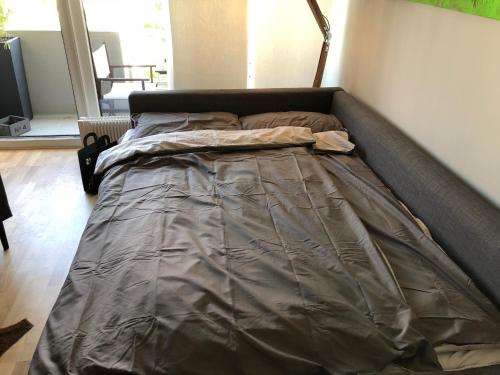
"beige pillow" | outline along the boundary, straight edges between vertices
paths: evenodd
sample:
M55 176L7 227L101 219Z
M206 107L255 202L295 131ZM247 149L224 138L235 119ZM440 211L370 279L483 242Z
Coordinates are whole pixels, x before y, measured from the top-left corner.
M313 134L315 141L313 147L316 151L323 152L329 152L346 154L350 154L354 152L355 145L349 141L348 133L344 131L327 131L325 132L319 132Z

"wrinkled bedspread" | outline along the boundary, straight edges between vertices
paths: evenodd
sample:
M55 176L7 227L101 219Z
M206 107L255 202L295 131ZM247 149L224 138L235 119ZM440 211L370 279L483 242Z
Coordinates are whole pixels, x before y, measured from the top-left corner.
M371 176L356 176L356 166L362 165L358 158L347 156L315 156L305 146L288 148L232 152L204 152L157 156L141 156L110 169L102 182L97 204L90 218L68 277L48 321L32 363L30 374L340 374L379 371L392 364L417 370L440 369L432 345L447 341L460 341L458 318L445 338L429 339L417 315L426 313L425 304L452 294L463 299L466 313L485 321L485 328L492 328L491 319L496 311L443 254L429 255L436 246L420 232L400 238L391 234L416 225L383 187ZM414 284L421 269L431 287L424 297ZM375 211L385 219L377 221L366 207L379 207L386 207ZM485 336L492 341L500 337L493 327ZM392 228L392 217L403 217L400 227ZM440 292L433 295L435 279L440 279ZM411 305L423 300L424 304L419 311ZM406 257L401 251L408 248L413 257ZM403 288L395 280L395 275L403 278ZM421 242L423 250L413 250ZM433 267L427 265L434 262L442 265Z

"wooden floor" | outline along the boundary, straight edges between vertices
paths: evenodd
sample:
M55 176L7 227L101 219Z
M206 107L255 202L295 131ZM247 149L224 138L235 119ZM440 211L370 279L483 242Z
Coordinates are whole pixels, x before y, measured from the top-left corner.
M76 150L32 150L0 151L0 170L6 189L13 216L4 223L11 249L5 253L0 250L0 327L10 325L24 318L28 319L35 327L0 358L0 375L23 375L27 373L29 363L46 320L67 274L78 245L79 240L95 201L94 197L87 196L82 189Z

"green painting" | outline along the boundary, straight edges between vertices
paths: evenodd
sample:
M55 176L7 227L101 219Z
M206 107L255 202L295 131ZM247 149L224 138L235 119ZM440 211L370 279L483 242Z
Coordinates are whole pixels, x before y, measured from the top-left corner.
M471 14L495 19L500 20L500 0L410 0L412 1L425 4L432 5L439 7L451 9Z

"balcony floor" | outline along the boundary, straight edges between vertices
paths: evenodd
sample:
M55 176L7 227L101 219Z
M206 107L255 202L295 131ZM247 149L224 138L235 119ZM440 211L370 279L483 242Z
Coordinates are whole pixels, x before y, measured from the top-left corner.
M28 132L21 135L21 137L29 137L52 136L78 136L79 134L78 124L76 115L70 115L66 116L56 115L52 116L48 115L46 116L35 116L33 120L30 121L31 127L31 131Z

